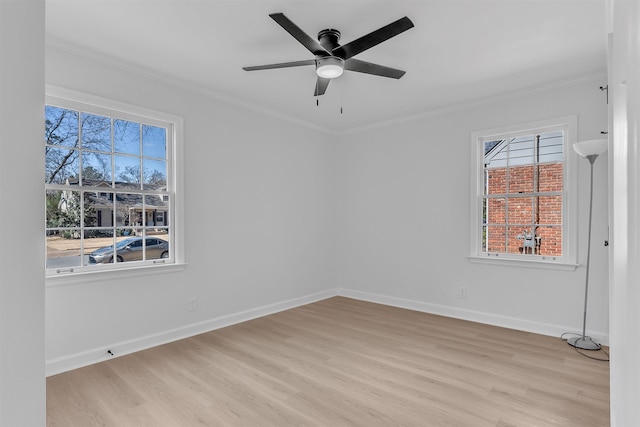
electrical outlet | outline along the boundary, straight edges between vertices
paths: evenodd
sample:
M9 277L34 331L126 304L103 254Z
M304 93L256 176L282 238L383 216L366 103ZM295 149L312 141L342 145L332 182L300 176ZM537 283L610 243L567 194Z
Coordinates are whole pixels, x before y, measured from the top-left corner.
M196 311L198 307L197 300L197 298L193 297L191 298L189 298L187 302L187 310L191 312Z
M467 297L467 288L463 287L460 287L458 290L458 298L462 299L466 299Z

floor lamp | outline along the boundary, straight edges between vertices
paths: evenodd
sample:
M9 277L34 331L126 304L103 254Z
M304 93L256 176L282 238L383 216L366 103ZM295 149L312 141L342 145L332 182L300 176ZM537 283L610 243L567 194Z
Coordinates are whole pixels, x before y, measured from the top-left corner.
M598 156L606 151L608 147L608 143L607 139L597 139L578 142L573 145L574 151L580 156L587 159L590 164L590 185L589 208L588 233L587 244L586 272L585 285L584 310L582 336L572 338L567 341L569 345L586 350L599 350L601 346L585 335L586 329L587 307L589 278L590 262L591 234L592 218L593 196L593 167L595 161Z

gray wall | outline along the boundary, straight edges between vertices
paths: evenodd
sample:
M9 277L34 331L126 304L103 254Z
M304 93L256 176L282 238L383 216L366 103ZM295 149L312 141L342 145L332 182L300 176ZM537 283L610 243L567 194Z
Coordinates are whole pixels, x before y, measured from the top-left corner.
M568 115L579 115L579 139L593 138L607 127L606 99L598 87L606 82L605 75L450 110L336 137L304 126L216 99L211 95L130 69L51 46L47 50L47 83L139 105L184 117L186 252L188 265L184 271L163 275L140 276L114 281L90 281L46 288L47 358L50 373L104 359L107 347L120 354L287 307L336 294L340 294L552 335L581 330L584 278L583 265L573 272L472 264L468 261L470 132ZM588 332L605 343L608 339L607 250L597 243L593 250ZM594 215L594 242L606 239L607 156L598 162L595 197L599 199ZM588 183L588 162L579 162L579 262L584 264ZM198 311L187 312L187 299L198 298ZM467 299L456 298L459 287L468 288Z
M487 101L480 104L426 115L420 118L350 135L350 142L341 145L336 159L340 164L340 192L338 197L341 213L337 275L340 287L348 289L353 296L468 319L557 336L565 332L582 330L588 213L589 163L570 151L578 166L578 268L574 271L564 271L469 263L470 161L470 134L475 131L544 120L569 115L578 115L578 140L600 138L600 131L607 130L607 107L605 94L598 87L606 84L606 75L591 79ZM598 340L608 342L608 255L603 243L607 236L607 155L596 161L594 196L595 203L593 224L588 332ZM467 298L458 298L459 287L467 288Z
M46 291L47 357L49 373L103 359L107 349L120 354L250 317L323 297L331 285L333 259L332 240L327 231L333 228L333 179L331 175L332 144L325 141L325 136L301 126L219 101L198 91L125 70L118 64L111 66L51 48L47 52L46 83L178 115L184 118L184 179L185 253L187 265L183 271L102 281L89 278L69 284L49 284ZM187 301L197 297L198 311L187 311ZM39 201L33 201L36 210Z
M41 203L44 199L43 174L44 151L41 142L44 130L42 123L44 100L44 1L14 1L0 0L0 148L0 223L2 227L0 250L0 426L39 426L45 424L44 313L45 309L43 233L44 215Z

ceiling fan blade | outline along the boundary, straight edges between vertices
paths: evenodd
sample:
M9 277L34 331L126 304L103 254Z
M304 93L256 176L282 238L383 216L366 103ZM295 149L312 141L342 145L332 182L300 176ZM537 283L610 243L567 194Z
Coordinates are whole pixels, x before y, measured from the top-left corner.
M331 80L327 78L317 77L317 80L314 93L314 96L319 96L324 94Z
M380 76L398 79L402 77L406 72L402 70L392 68L356 59L352 58L345 61L344 69L346 70L358 72Z
M346 60L399 34L413 27L414 25L410 19L406 16L398 20L351 42L333 49L332 54Z
M316 62L314 58L309 60L295 61L292 62L278 63L264 65L243 67L243 70L247 71L251 71L273 69L284 68L302 66L311 65L315 65Z
M315 55L324 56L329 56L331 55L319 42L308 35L282 13L274 13L269 15L276 22L291 35L312 53Z

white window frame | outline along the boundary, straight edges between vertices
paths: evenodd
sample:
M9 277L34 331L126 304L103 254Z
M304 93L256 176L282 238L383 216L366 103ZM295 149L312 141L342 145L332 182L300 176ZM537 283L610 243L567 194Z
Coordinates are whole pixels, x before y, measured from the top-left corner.
M110 280L152 274L159 274L169 271L185 269L186 264L184 253L184 203L183 164L184 160L183 118L179 116L56 86L45 85L45 104L88 113L133 120L141 122L162 123L169 124L169 137L170 143L167 150L167 181L170 198L169 217L171 221L170 257L164 262L123 263L96 268L84 266L58 270L54 269L45 270L45 286L57 286L84 283L93 280Z
M577 257L577 156L570 147L577 141L577 115L571 115L557 118L472 132L471 137L471 158L470 225L470 247L469 258L471 262L528 267L537 267L566 270L575 270ZM483 252L481 247L482 243L482 205L484 186L484 141L500 139L526 134L535 134L560 129L565 132L563 152L564 165L563 170L563 202L562 239L563 255L558 257Z

